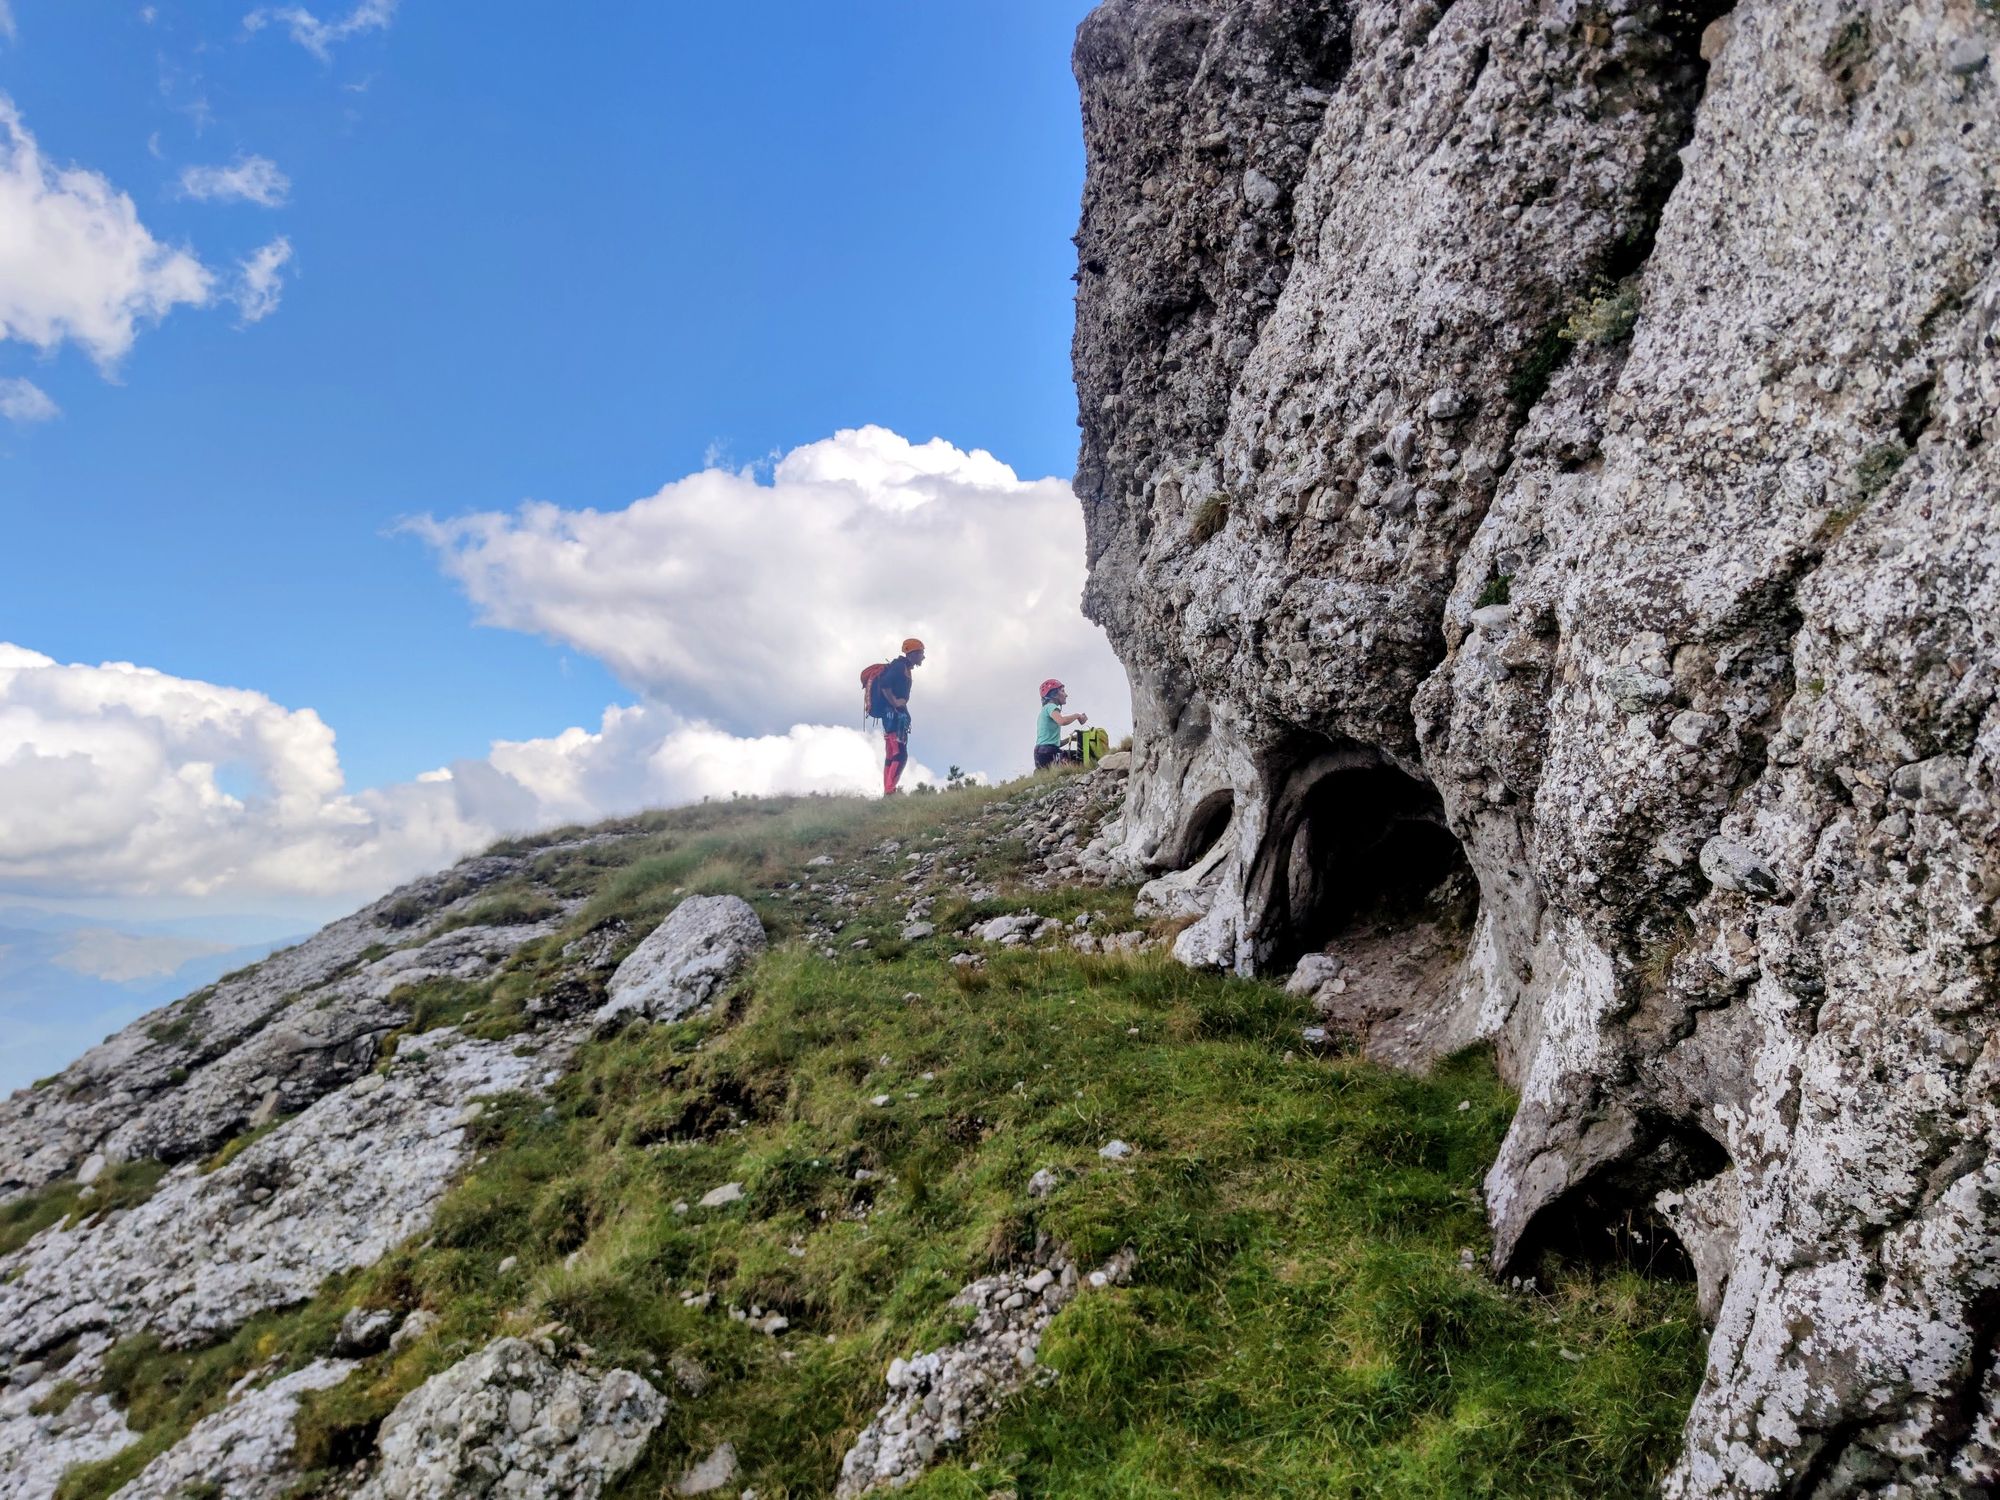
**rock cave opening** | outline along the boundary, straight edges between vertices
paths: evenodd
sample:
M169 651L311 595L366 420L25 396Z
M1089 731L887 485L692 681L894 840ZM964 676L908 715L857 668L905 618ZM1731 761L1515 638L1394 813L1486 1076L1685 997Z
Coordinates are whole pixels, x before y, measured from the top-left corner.
M1715 1177L1731 1164L1726 1149L1700 1128L1653 1119L1641 1121L1641 1141L1651 1141L1628 1159L1607 1167L1560 1197L1536 1215L1510 1262L1516 1273L1544 1275L1556 1264L1632 1271L1652 1279L1697 1282L1699 1247L1684 1242L1679 1229L1654 1204L1663 1190L1682 1190Z
M1286 963L1347 936L1408 926L1420 921L1468 923L1476 907L1477 886L1461 844L1448 828L1441 799L1430 785L1392 766L1376 761L1329 770L1311 781L1296 802L1288 836L1281 836L1282 864L1271 912L1282 921L1282 930L1274 934L1273 958Z
M1199 801L1186 820L1174 863L1177 869L1188 869L1200 863L1220 842L1229 829L1234 813L1234 794L1226 788L1210 793Z
M1693 1283L1696 1279L1694 1260L1666 1218L1646 1202L1635 1201L1622 1194L1583 1190L1565 1197L1542 1214L1511 1263L1517 1271L1546 1281L1558 1267L1588 1267L1600 1270L1628 1270L1651 1279Z

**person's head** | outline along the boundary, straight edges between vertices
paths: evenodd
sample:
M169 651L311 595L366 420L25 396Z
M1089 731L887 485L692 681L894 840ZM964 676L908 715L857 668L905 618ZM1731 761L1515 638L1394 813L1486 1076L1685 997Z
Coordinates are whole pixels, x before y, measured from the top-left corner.
M1047 679L1041 685L1041 698L1044 703L1054 703L1059 706L1065 704L1067 700L1066 687L1059 679Z
M925 647L923 642L919 639L913 637L905 639L902 645L903 654L911 666L917 666L923 663L925 656Z

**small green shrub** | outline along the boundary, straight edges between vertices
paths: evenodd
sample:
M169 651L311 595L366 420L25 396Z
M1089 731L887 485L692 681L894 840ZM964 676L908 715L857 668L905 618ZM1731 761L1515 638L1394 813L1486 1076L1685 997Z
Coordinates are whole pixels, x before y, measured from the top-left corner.
M1607 290L1584 301L1572 311L1562 325L1562 337L1573 344L1609 345L1621 342L1630 337L1641 311L1641 295L1638 279L1634 277L1620 282Z
M1474 608L1483 608L1494 605L1508 605L1511 600L1511 588L1512 574L1496 574L1487 579L1475 601Z
M1219 491L1205 497L1194 510L1190 525L1190 536L1197 545L1204 544L1221 531L1227 522L1231 507L1231 498L1228 493Z
M1870 19L1866 14L1850 17L1836 30L1821 57L1821 66L1825 72L1843 84L1849 83L1872 55L1873 43Z
M433 908L428 904L411 897L401 897L383 907L376 915L377 921L382 925L395 929L407 928L423 920Z
M1853 488L1860 503L1864 505L1887 487L1909 456L1909 449L1897 441L1885 441L1869 449L1858 462L1853 477Z
M1547 326L1521 353L1508 383L1508 398L1515 412L1523 415L1532 409L1546 393L1555 375L1568 360L1574 349L1574 343L1564 336L1565 319L1558 319Z
M75 1380L65 1379L56 1383L49 1392L31 1405L30 1410L35 1416L57 1416L68 1410L83 1389Z

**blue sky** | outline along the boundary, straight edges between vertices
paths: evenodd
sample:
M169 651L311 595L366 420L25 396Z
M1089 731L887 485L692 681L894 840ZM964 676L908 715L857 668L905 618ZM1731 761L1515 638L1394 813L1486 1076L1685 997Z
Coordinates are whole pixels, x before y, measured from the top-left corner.
M53 702L54 669L116 661L267 700L292 750L172 747L160 764L250 805L274 799L317 722L334 736L342 794L394 787L453 765L463 805L495 740L544 742L574 726L610 757L606 709L644 705L651 781L566 770L454 814L459 843L501 826L720 786L656 771L670 727L767 737L842 721L816 684L846 679L912 616L955 622L930 671L936 709L915 738L918 760L1012 773L1010 727L954 708L1049 673L1112 681L1073 610L1080 565L1067 502L1025 482L1072 471L1076 439L1068 346L1082 156L1068 49L1085 3L478 6L336 0L309 13L247 4L11 2L0 35L0 85L52 191L72 168L125 195L152 240L209 268L210 300L139 318L129 349L111 360L78 335L0 337L0 382L29 380L60 415L0 423L0 637L51 670L23 743L46 772L75 748ZM446 834L307 889L244 853L251 808L203 812L213 858L166 867L134 843L115 858L54 857L0 820L0 892L33 902L107 901L149 915L218 902L328 911L453 843ZM789 536L845 485L866 499L825 545L914 512L936 547L923 555L906 527L821 570L812 551L773 561L781 576L586 600L545 564L567 552L597 580L639 546L700 572L700 545L740 554L732 535L680 544L700 506L719 505ZM711 467L751 466L756 488L690 492L650 523L581 539L575 528ZM850 429L873 428L953 450L911 466L901 448L811 449ZM256 320L240 297L243 263L277 243L289 248ZM263 171L261 201L191 192L190 170ZM989 574L1012 579L967 615L923 593ZM1023 531L1047 534L1059 551L990 569L987 551ZM834 645L808 693L783 668L817 648L819 592ZM626 652L632 609L675 618L659 651ZM775 456L808 448L795 496L772 490ZM399 522L477 515L485 530L418 535ZM747 778L753 791L799 778L800 751ZM104 812L108 839L125 828L86 777L65 793ZM92 725L136 712L116 693L90 699ZM530 499L558 508L550 527L509 520ZM850 577L897 548L902 575ZM298 773L331 805L325 768ZM48 779L13 788L48 807ZM996 480L973 449L1013 470Z
M313 6L0 0L0 814L0 958L0 1088L48 1069L240 945L292 936L503 834L735 791L865 790L880 774L856 705L858 669L914 630L933 646L918 685L911 777L1026 769L1038 680L1056 674L1115 736L1130 718L1123 673L1076 605L1083 575L1069 344L1082 151L1069 54L1082 0L717 6L326 0Z

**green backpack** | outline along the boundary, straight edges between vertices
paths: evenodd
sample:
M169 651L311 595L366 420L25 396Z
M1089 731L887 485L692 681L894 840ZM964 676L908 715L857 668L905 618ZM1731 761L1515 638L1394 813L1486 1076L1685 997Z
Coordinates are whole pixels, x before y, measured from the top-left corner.
M1110 743L1107 729L1092 727L1082 731L1080 737L1082 764L1085 769L1092 769L1109 751Z

